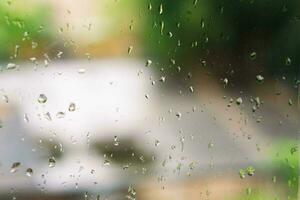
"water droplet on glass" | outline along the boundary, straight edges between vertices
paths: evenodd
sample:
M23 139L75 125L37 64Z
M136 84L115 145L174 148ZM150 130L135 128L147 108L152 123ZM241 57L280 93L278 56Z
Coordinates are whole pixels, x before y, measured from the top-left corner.
M246 177L246 173L244 169L240 169L239 171L239 175L241 179L244 179Z
M8 63L6 67L6 69L10 70L13 69L17 68L17 65L13 63Z
M251 60L255 60L257 56L257 53L255 52L250 53L250 56L249 56Z
M250 166L246 168L246 171L249 176L253 176L255 172L255 169L252 167Z
M82 68L80 68L80 70L79 68L77 72L80 74L84 74L86 71L86 69Z
M25 113L24 116L24 121L28 123L29 121L28 115Z
M191 86L190 85L189 90L192 94L194 92L194 88Z
M26 173L25 171L26 176L31 177L33 174L33 169L31 168L26 169Z
M223 84L226 85L227 85L229 81L227 80L229 79L225 78L223 80Z
M241 105L243 102L242 98L240 97L239 96L236 100L236 104L239 105Z
M167 77L163 76L158 80L161 82L165 82L166 78Z
M65 117L65 113L61 111L57 113L56 116L56 117L60 119Z
M53 158L49 158L48 163L48 167L51 168L55 167L56 163L55 159L52 157Z
M148 59L146 63L146 67L149 67L152 63L152 61Z
M38 102L42 104L42 103L46 103L47 99L46 95L44 94L40 94L38 98Z
M70 103L69 108L68 107L69 112L74 112L76 110L76 106L75 103Z
M293 103L291 99L289 99L288 102L289 106L292 106Z
M117 136L114 136L114 146L118 146L120 142L119 141Z
M163 6L164 5L160 4L159 9L159 14L162 14L163 12Z
M105 166L109 166L110 165L110 161L106 160L105 159L103 165Z
M285 61L285 65L287 65L287 66L291 65L291 61L292 63L291 58L287 57Z
M256 79L259 83L262 83L264 81L264 77L262 75L258 75L257 74Z
M131 53L133 49L133 46L129 46L127 52L128 54L132 54Z
M178 112L175 114L178 119L182 118L181 117L181 114L182 113Z
M158 146L160 143L160 141L156 139L155 142L155 146Z
M209 150L210 149L214 147L214 143L213 142L209 142L208 145Z
M44 116L48 121L52 121L52 118L50 113L48 112L44 114Z
M14 172L18 171L19 166L20 168L21 163L19 162L14 162L11 167L10 172L12 173L16 173Z
M9 101L9 99L7 95L3 95L3 97L2 97L5 103L8 103Z

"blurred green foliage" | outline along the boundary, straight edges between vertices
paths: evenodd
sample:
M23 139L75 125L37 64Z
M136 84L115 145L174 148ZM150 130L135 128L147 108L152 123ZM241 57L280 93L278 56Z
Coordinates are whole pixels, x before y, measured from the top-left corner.
M0 51L0 59L5 60L15 56L14 55L18 45L19 47L19 51L22 51L21 57L32 54L29 51L36 49L41 51L41 49L46 48L49 42L53 41L50 19L51 13L50 9L44 6L37 4L32 5L27 13L26 8L22 7L14 6L4 1L0 3L0 42L1 46ZM24 4L29 7L30 5Z
M145 49L145 56L158 58L162 65L166 65L170 59L176 60L177 64L189 69L195 65L206 66L215 72L223 75L229 71L234 71L238 76L245 75L254 74L265 70L266 74L287 73L294 75L299 72L300 56L300 38L298 37L300 33L300 1L296 0L199 0L176 1L157 0L150 0L141 5L141 10L148 10L141 13L141 19L145 21L140 29L141 36ZM257 58L250 60L249 55L253 52L257 52ZM246 81L248 76L243 76L241 82Z
M288 192L291 199L297 199L298 197L299 174L299 157L298 146L297 141L285 140L280 140L280 141L272 145L271 151L270 153L271 157L270 170L275 174L277 178L285 187L286 188L288 188Z

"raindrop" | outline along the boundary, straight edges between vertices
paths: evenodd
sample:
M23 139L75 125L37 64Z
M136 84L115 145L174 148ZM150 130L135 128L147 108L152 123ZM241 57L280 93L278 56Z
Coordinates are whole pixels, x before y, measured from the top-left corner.
M152 10L152 4L150 2L148 5L148 9L151 10Z
M291 61L292 62L290 57L287 57L285 61L285 65L287 65L287 66L291 65Z
M110 161L106 160L105 159L103 165L105 166L109 166L110 165Z
M155 142L155 146L158 146L160 143L160 141L156 139Z
M6 69L10 70L13 69L17 68L17 65L13 63L8 63L6 67Z
M240 169L239 171L239 175L241 179L244 179L246 177L246 173L244 169Z
M262 83L264 81L264 77L262 75L258 75L257 74L256 79L259 83Z
M48 112L44 114L44 116L48 121L52 121L52 118L50 113Z
M75 103L70 103L69 108L68 107L69 112L74 112L76 110L76 106Z
M15 48L14 57L16 58L18 56L20 48L20 45L16 45Z
M56 116L56 117L60 119L65 117L65 113L61 111L57 113Z
M120 142L119 141L117 136L114 136L114 146L118 146Z
M163 76L158 80L161 82L165 82L166 78L167 77Z
M257 53L255 52L250 53L250 56L249 56L251 60L255 60L257 56Z
M190 85L189 90L192 94L194 92L194 88L191 86Z
M243 102L242 98L240 97L239 96L236 100L236 104L239 105L241 105Z
M33 169L31 168L26 169L26 173L25 171L26 176L31 177L33 174Z
M213 142L209 142L208 145L209 150L210 149L214 147L214 143Z
M61 57L63 53L64 52L60 51L57 53L57 58L61 58Z
M255 172L255 169L252 167L250 166L246 168L246 171L249 176L253 176Z
M291 99L289 99L288 102L289 106L292 106L293 103Z
M129 55L130 53L131 55L132 49L133 51L133 46L129 46L127 51Z
M149 67L152 63L152 61L148 59L146 62L146 65L144 66Z
M38 98L38 102L42 104L42 103L46 103L47 99L46 95L44 94L40 94Z
M86 71L86 69L82 68L80 68L80 70L79 68L77 72L80 74L84 74Z
M159 14L161 15L163 12L163 6L164 5L160 4L159 9Z
M225 78L223 80L223 84L226 85L227 85L229 81L227 80L229 79Z
M55 167L56 163L55 159L54 158L54 157L50 158L49 157L48 164L49 168L51 168Z
M177 111L176 116L179 120L180 119L182 115L180 114L182 113L178 112Z
M9 99L7 95L3 95L3 97L2 97L5 103L8 103L9 101Z
M25 113L24 116L24 121L28 123L29 121L28 115Z
M36 49L38 47L38 43L33 41L32 42L31 47L33 48L31 49Z
M21 163L19 162L14 162L11 167L10 172L12 173L16 173L14 172L18 171L19 166L20 168Z

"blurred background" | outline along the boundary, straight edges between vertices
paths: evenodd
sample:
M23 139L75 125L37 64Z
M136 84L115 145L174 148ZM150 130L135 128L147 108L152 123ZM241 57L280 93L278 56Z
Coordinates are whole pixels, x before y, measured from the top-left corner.
M171 1L163 0L60 0L2 0L0 7L0 199L49 200L155 199L201 199L248 200L284 199L297 200L299 188L299 158L298 147L300 131L300 2L296 0L175 0Z

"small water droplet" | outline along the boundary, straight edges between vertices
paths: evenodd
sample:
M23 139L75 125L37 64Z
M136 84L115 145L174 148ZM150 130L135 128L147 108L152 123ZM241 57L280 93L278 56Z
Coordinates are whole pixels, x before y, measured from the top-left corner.
M164 5L160 4L159 9L159 14L161 15L163 12L163 6Z
M2 97L5 103L8 103L9 101L9 99L7 95L3 95L3 97Z
M70 103L69 108L68 107L69 112L74 112L76 110L76 106L75 103Z
M182 113L178 112L175 114L178 119L180 119L182 115L180 114Z
M54 158L52 157L53 158L49 158L48 163L49 168L52 168L56 166L56 162Z
M208 145L209 150L210 149L214 147L214 143L213 142L209 142Z
M33 169L31 168L27 168L25 174L27 175L25 176L31 177L33 174Z
M56 117L60 119L65 117L65 113L61 111L59 111L56 115Z
M257 75L256 78L257 82L262 83L264 81L264 77L261 75Z
M239 171L239 175L241 179L244 179L246 177L246 173L244 169L240 169Z
M255 60L257 56L257 53L255 52L251 52L249 57L250 57L251 60Z
M246 171L249 176L253 176L255 172L255 169L251 166L250 166L246 168Z
M292 61L290 57L287 57L285 61L285 65L287 65L287 66L291 65Z
M146 65L144 66L149 67L152 63L152 61L148 59L146 62Z
M191 86L190 85L189 90L192 94L194 92L194 88Z
M240 97L239 96L236 100L236 104L239 105L241 105L243 102L242 98Z
M82 68L80 68L80 70L79 68L77 72L80 74L84 74L86 71L86 69Z
M129 46L127 52L128 54L132 54L131 53L133 49L133 46Z
M10 172L12 173L16 173L14 172L18 171L19 166L20 168L21 163L19 162L14 162L11 167Z
M114 136L114 146L118 146L120 142L119 141L117 136Z
M227 85L229 81L227 80L229 79L225 78L223 80L223 84L226 85Z
M44 94L40 94L38 98L38 102L42 104L42 103L46 103L47 99L46 95Z
M28 123L29 121L28 115L25 113L24 116L24 121Z
M156 139L155 142L155 146L158 146L160 143L160 141Z
M106 160L105 159L103 165L105 166L109 166L110 165L110 161Z
M167 77L163 76L158 80L161 82L165 82L166 78Z
M17 68L17 65L14 63L8 63L6 67L6 69L10 70L13 69Z

